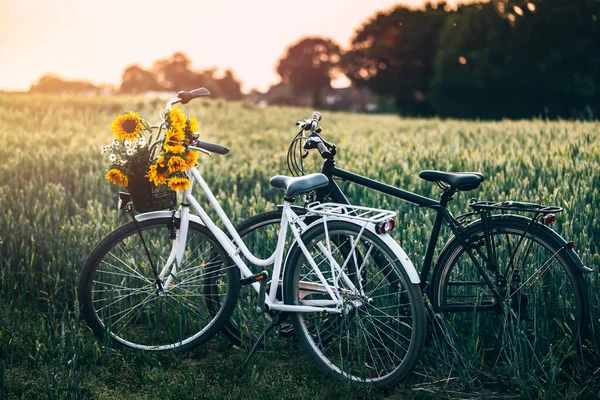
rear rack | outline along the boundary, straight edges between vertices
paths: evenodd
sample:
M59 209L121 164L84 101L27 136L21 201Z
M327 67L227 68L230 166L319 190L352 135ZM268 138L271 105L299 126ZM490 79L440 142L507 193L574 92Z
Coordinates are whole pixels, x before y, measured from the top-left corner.
M388 220L396 215L395 211L351 205L332 203L323 203L315 202L310 204L306 207L309 213L320 216L343 216L352 219L369 222L376 223L382 222Z
M469 205L471 207L476 211L493 209L500 210L527 212L533 212L539 214L548 214L561 212L564 208L555 206L544 206L539 204L524 202L511 201L497 202L472 200Z

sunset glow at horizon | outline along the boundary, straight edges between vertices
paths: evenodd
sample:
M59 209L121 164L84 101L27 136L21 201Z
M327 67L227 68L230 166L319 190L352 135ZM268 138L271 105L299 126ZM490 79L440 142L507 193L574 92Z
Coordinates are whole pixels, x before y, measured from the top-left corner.
M198 1L184 0L169 2L134 0L0 0L0 90L26 90L41 76L47 73L56 74L68 80L85 80L97 84L105 83L118 87L123 69L135 63L148 70L156 59L169 57L176 51L182 51L192 59L192 68L196 70L217 67L220 71L229 67L243 84L245 93L254 88L265 90L280 80L274 68L288 46L305 36L319 36L334 39L343 49L348 47L355 32L361 25L378 12L387 10L398 4L420 8L425 0L337 0L305 0L297 3L277 0L237 1ZM468 0L448 0L448 4L464 3Z

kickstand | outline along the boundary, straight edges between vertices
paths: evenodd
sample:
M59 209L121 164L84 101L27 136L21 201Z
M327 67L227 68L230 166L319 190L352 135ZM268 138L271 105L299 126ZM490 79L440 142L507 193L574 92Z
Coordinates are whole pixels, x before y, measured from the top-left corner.
M237 377L240 378L243 374L247 365L254 354L258 348L264 340L266 336L273 328L279 324L280 317L279 314L274 314L272 318L270 323L259 337L254 345L252 349L240 368L238 369L237 373Z

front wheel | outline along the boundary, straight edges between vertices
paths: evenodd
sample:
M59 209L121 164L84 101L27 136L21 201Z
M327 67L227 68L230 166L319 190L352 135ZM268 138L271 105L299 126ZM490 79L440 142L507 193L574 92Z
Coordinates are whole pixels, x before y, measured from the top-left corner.
M432 281L432 297L434 308L446 314L458 334L475 346L479 358L494 363L501 359L508 360L518 351L522 360L528 360L528 368L543 367L553 354L569 352L585 333L587 324L588 304L584 280L574 261L577 257L561 238L550 229L528 218L511 215L491 217L487 230L481 220L476 221L468 226L462 238L470 243L473 258L455 237L446 245L435 268ZM482 267L492 284L487 283L476 267L476 262ZM494 295L492 287L500 296Z
M323 224L318 224L303 234L302 239L309 253L326 280L326 285L320 280L303 251L298 247L292 250L285 268L284 283L284 299L286 304L303 305L316 305L331 300L325 287L336 288L343 301L342 314L316 312L292 313L291 317L299 342L317 364L334 377L372 386L381 389L393 387L409 374L420 355L423 347L425 331L425 315L422 295L418 285L411 283L402 265L392 250L375 234L352 223L340 222L328 222L326 231ZM327 254L329 249L337 264L342 267L346 277L340 278Z
M239 271L208 229L204 226L190 221L185 251L172 283L168 288L163 290L164 279L160 283L156 278L152 263L159 272L166 263L176 242L177 222L169 218L155 218L138 222L139 229L133 221L119 227L98 244L85 262L79 286L79 297L82 315L98 339L131 348L156 351L186 350L202 344L213 336L228 319L234 309L239 291Z

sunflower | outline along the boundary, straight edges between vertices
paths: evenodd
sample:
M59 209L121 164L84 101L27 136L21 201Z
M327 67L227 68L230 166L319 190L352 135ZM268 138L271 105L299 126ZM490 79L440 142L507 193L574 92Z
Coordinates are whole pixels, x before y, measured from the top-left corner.
M186 155L186 156L185 160L188 167L189 168L190 168L196 165L198 157L199 157L199 153L194 151L189 151Z
M183 171L187 169L187 165L186 161L182 158L178 156L174 156L169 159L168 166L168 171L171 173L179 171Z
M157 159L156 164L156 165L162 168L166 167L165 166L165 159L163 155L162 155Z
M142 123L137 113L132 112L128 112L117 116L112 123L111 128L117 138L123 140L128 140L132 141L140 135L143 127Z
M191 183L190 182L188 178L181 176L175 176L171 178L170 178L168 182L168 186L173 190L185 190L189 188Z
M167 179L166 173L158 171L157 165L155 164L154 164L150 166L147 176L149 181L153 183L154 185L158 186L158 185L166 183Z
M196 118L194 116L187 121L187 126L190 131L190 132L195 133L193 132L198 132L198 123Z
M178 142L166 141L163 146L164 150L168 153L177 154L183 154L186 150L184 146Z
M184 114L178 109L177 108L173 108L170 112L169 114L170 126L172 130L183 132L186 126L186 118Z
M175 141L180 142L184 140L185 136L183 131L181 130L175 130L172 128L167 131L165 136L167 141Z
M105 176L105 178L114 184L126 187L128 186L128 177L120 170L116 168L114 168L109 170Z

